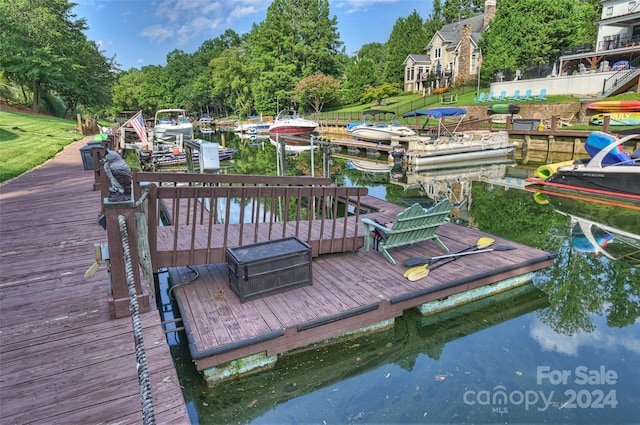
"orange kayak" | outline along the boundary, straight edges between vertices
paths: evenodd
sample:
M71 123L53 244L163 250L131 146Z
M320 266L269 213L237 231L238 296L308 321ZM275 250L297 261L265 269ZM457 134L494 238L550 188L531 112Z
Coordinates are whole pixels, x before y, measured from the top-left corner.
M640 112L640 100L620 100L618 101L602 101L590 103L586 106L590 109L605 112Z

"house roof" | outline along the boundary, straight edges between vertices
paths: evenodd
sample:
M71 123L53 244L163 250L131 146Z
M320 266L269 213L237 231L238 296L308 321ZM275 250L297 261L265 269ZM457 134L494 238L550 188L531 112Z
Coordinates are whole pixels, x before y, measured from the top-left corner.
M413 60L416 63L430 63L430 55L426 54L409 54L403 63L404 64L406 64L409 60Z
M451 46L457 46L459 43L461 38L463 26L468 24L471 25L471 37L476 44L480 41L482 31L486 28L483 27L484 21L484 14L481 14L456 22L444 25L441 29L437 31L434 37L438 36L442 38L445 43ZM431 41L427 47L428 50L433 42L433 37Z

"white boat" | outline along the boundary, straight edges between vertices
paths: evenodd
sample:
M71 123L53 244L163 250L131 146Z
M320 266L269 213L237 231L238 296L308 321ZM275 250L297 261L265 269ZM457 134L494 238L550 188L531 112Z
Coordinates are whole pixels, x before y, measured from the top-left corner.
M412 129L399 123L398 121L375 121L380 117L384 117L389 114L394 115L393 112L382 110L368 110L363 112L363 116L371 116L374 121L365 121L356 123L352 123L347 126L347 131L349 135L358 139L376 142L390 142L393 137L406 137L416 135L416 132Z
M386 162L386 163L374 161L370 161L358 159L349 159L347 163L348 168L374 174L388 174L395 164Z
M233 132L243 134L245 133L250 134L267 134L272 124L272 122L265 120L261 117L251 117L245 122L240 122L235 128Z
M310 141L304 141L301 139L296 137L295 139L284 136L281 139L280 135L276 134L277 135L270 135L269 138L270 143L275 146L278 152L282 149L282 145L284 142L284 149L286 154L297 154L302 152L309 151L312 149ZM314 150L318 145L313 145Z
M189 119L186 110L182 109L161 109L156 112L154 120L153 137L154 150L176 150L181 151L184 143L194 138L194 129L193 125Z
M272 135L282 134L286 135L297 136L310 135L319 125L317 122L303 118L297 114L294 110L288 109L280 111L275 120L269 129L269 134Z
M493 132L485 131L470 132L452 136L441 136L435 139L420 140L409 144L409 148L405 153L405 162L411 166L422 166L451 163L458 163L463 160L469 162L492 158L505 157L516 150L518 144L509 142L508 133L504 131Z

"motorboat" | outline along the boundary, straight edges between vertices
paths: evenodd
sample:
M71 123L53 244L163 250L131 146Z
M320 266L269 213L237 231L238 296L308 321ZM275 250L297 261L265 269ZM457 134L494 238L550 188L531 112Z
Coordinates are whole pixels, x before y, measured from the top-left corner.
M319 125L317 122L304 118L297 114L297 112L291 109L287 109L279 112L276 118L269 128L269 135L276 135L280 134L294 136L310 135Z
M535 177L527 179L528 184L542 186L547 189L554 190L581 192L617 198L623 198L640 201L640 148L629 155L623 148L623 144L638 135L631 134L619 139L616 136L597 131L590 134L585 143L585 149L591 157L574 161L570 164L562 163L555 167L551 166L553 173L545 179Z
M377 118L384 117L390 114L394 116L393 112L382 110L368 110L363 112L364 117L371 116L373 121L365 121L347 124L347 131L349 135L357 139L376 142L390 142L393 137L405 137L417 134L414 130L407 126L403 125L396 120L390 121L381 121Z
M154 120L153 137L154 150L159 151L182 151L183 143L194 138L194 129L193 124L189 119L186 110L182 109L161 109L156 112Z
M247 134L268 134L272 123L273 122L265 120L261 117L257 116L253 116L248 118L247 122L240 122L234 129L234 133Z

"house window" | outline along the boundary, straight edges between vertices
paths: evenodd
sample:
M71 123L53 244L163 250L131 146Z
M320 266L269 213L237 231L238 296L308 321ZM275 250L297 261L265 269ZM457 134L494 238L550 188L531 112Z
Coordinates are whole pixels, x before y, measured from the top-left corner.
M441 48L436 48L434 51L434 58L437 59L441 58Z
M608 18L613 16L613 6L608 6L606 10L606 15L604 15Z

